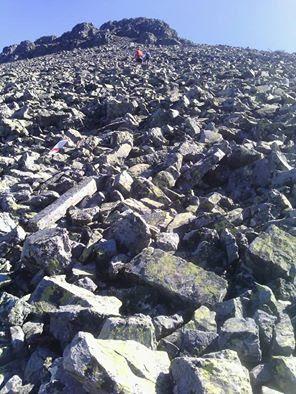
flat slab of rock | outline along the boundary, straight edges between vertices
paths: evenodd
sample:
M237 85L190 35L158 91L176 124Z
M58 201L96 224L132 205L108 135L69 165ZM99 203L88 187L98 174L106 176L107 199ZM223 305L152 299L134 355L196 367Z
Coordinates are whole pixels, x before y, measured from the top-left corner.
M72 305L79 305L83 307L93 308L96 313L107 316L118 316L122 302L115 297L94 295L92 292L75 285L67 283L63 274L58 276L50 277L44 277L30 297L30 303L34 303L39 309L50 312L61 306Z
M87 392L94 393L131 393L135 394L152 393L165 393L169 392L168 388L169 380L169 368L170 362L166 352L153 351L134 341L108 340L95 339L91 334L83 332L78 333L64 353L64 367L73 377L79 381Z
M91 177L85 179L77 185L69 190L53 203L40 212L32 219L31 219L29 224L31 229L34 231L50 227L65 215L67 210L72 206L76 206L81 200L87 196L93 195L97 190L96 181Z
M296 274L296 267L295 263L296 255L296 237L286 232L274 225L271 225L267 231L259 235L249 246L246 256L246 265L251 268L256 278L262 280L269 281L281 277L286 277L294 278Z
M227 281L213 273L203 269L190 262L159 249L146 248L143 252L134 258L130 263L128 271L131 275L136 277L147 284L158 289L166 296L175 297L187 304L197 308L200 305L213 305L223 300L227 289Z

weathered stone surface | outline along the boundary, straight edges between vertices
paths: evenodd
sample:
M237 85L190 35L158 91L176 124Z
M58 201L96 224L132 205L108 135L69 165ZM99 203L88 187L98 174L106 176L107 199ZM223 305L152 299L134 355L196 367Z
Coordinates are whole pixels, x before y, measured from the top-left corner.
M274 380L281 391L288 394L292 394L295 392L296 376L296 357L288 357L278 356L272 358L272 362L273 376Z
M242 362L249 364L258 364L261 360L262 355L260 347L259 336L259 331L256 325L254 320L249 318L244 319L242 318L229 318L223 325L219 334L218 342L221 349L228 349L235 350L238 354Z
M32 310L32 308L25 300L21 298L21 299L5 292L2 292L0 299L0 310L1 324L11 326L22 326L26 318Z
M181 40L164 22L143 18L106 23L100 30L88 23L82 23L60 37L43 37L33 43L28 41L3 49L0 62L14 62L0 65L0 290L5 290L0 299L1 336L0 353L0 391L7 383L27 391L26 380L20 382L26 371L35 384L33 390L41 394L64 393L115 392L101 372L93 374L81 369L78 381L63 366L63 352L79 331L99 336L104 325L106 337L135 339L132 349L143 343L155 349L154 330L159 349L165 349L170 357L187 356L199 357L222 348L236 349L243 364L251 370L253 392L270 389L286 392L269 373L272 357L276 355L292 360L295 352L296 302L295 278L296 196L295 173L295 54L220 46L198 45ZM222 371L222 361L210 371L203 369L203 380L216 382L203 391L235 392L240 385L236 377L225 383L221 375L231 376L242 367L236 359L232 367ZM153 56L141 65L131 61L138 45ZM126 367L132 382L145 379L136 362ZM118 370L115 362L109 362L108 378ZM56 351L56 355L44 358L41 353L44 348ZM94 381L101 376L107 386L96 388ZM60 149L53 147L61 141L68 142ZM153 382L151 391L162 393ZM82 361L84 352L75 354ZM285 376L278 381L290 382ZM145 351L139 361L145 361ZM112 339L103 339L104 345Z
M279 277L289 277L294 278L296 273L295 269L296 243L296 237L280 229L279 227L272 225L267 231L261 234L251 243L247 253L247 260L246 262L247 266L251 268L256 276L257 277L266 281Z
M252 390L250 383L248 370L241 365L236 353L229 350L207 355L202 358L197 358L181 357L173 360L171 366L171 370L174 382L174 393L180 394L183 393L218 393L222 392L251 394Z
M39 213L30 221L30 225L33 230L43 229L49 227L55 223L65 215L68 208L77 204L85 197L93 195L97 190L96 181L92 178L87 178L80 183L69 190L56 201Z
M30 297L30 303L35 304L40 309L46 311L55 310L58 306L73 305L79 305L83 307L92 308L99 314L104 316L115 315L119 315L119 308L121 307L121 303L116 297L98 296L87 290L66 282L65 276L61 275L62 276L44 277Z
M108 340L95 339L91 334L80 332L73 340L71 344L64 352L64 368L81 383L86 390L90 392L96 392L103 390L110 392L135 393L146 393L167 392L169 388L169 360L166 353L151 350L140 344L134 341Z
M200 304L213 305L223 299L226 293L226 289L227 285L226 281L213 273L205 271L197 266L178 257L160 250L151 248L147 248L139 255L134 258L129 266L129 274L138 278L149 285L158 289L164 294L170 297L176 297L185 303L194 306L199 306Z
M125 212L125 214L116 222L111 226L110 233L110 237L116 240L119 245L124 248L128 251L133 255L135 255L142 251L145 247L149 246L151 237L150 229L145 221L139 214L131 212Z
M156 349L155 329L149 316L139 314L128 318L114 317L107 318L103 325L98 338L101 339L132 340L133 340L151 349Z
M69 268L71 263L71 245L67 230L59 228L55 228L51 229L47 229L38 231L27 238L24 244L22 252L22 259L27 267L32 270L37 272L42 268L46 274L53 275L61 274L70 269Z
M274 327L272 346L272 354L276 356L276 355L289 356L293 354L295 349L295 340L293 327L290 318L286 313L281 313L278 320Z

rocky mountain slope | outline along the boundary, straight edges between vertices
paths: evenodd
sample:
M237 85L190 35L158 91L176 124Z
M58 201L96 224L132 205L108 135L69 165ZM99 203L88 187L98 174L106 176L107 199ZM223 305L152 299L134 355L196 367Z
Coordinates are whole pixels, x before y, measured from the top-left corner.
M103 25L110 36L107 42L91 48L83 48L75 42L54 54L0 65L0 139L1 143L0 218L0 243L1 393L225 393L294 393L296 376L295 338L296 320L296 227L296 148L296 80L295 55L218 46L155 45L164 38L154 20L145 22L152 61L150 65L136 66L132 60L139 23L136 19L126 35L123 22ZM85 24L88 36L96 37L97 29ZM59 141L66 141L64 148L51 150ZM82 42L86 37L77 33L77 41ZM165 38L175 40L175 32Z
M127 37L143 44L172 45L184 44L189 45L189 41L179 38L176 32L172 29L164 22L156 19L138 18L134 19L127 19L105 23L98 29L91 23L82 23L77 25L69 32L64 33L61 37L51 36L47 36L39 38L35 42L27 41L5 47L0 55L0 63L4 63L23 59L27 59L59 52L66 50L69 51L78 48L88 48L97 47L109 43L117 37Z

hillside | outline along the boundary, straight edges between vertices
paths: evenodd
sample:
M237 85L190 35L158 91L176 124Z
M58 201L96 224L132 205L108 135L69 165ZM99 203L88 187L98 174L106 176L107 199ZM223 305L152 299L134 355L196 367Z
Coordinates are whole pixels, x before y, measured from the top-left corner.
M3 393L169 393L268 393L268 387L286 394L295 393L296 365L295 349L296 261L296 65L296 55L221 46L195 45L181 38L162 21L139 19L105 23L99 30L91 24L82 24L58 38L50 37L4 49L0 67L0 245L1 388ZM132 57L138 45L152 54L151 64L136 65Z

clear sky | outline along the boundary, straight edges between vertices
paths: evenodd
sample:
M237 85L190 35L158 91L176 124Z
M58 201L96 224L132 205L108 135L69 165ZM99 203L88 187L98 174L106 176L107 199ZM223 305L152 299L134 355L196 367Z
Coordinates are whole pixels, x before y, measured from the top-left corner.
M163 19L176 29L179 34L198 43L221 44L275 50L284 50L296 53L296 0L0 0L0 48L27 39L32 41L42 36L54 34L59 35L69 30L76 24L82 22L92 22L98 27L103 23L109 20L117 20L128 17L144 16Z

